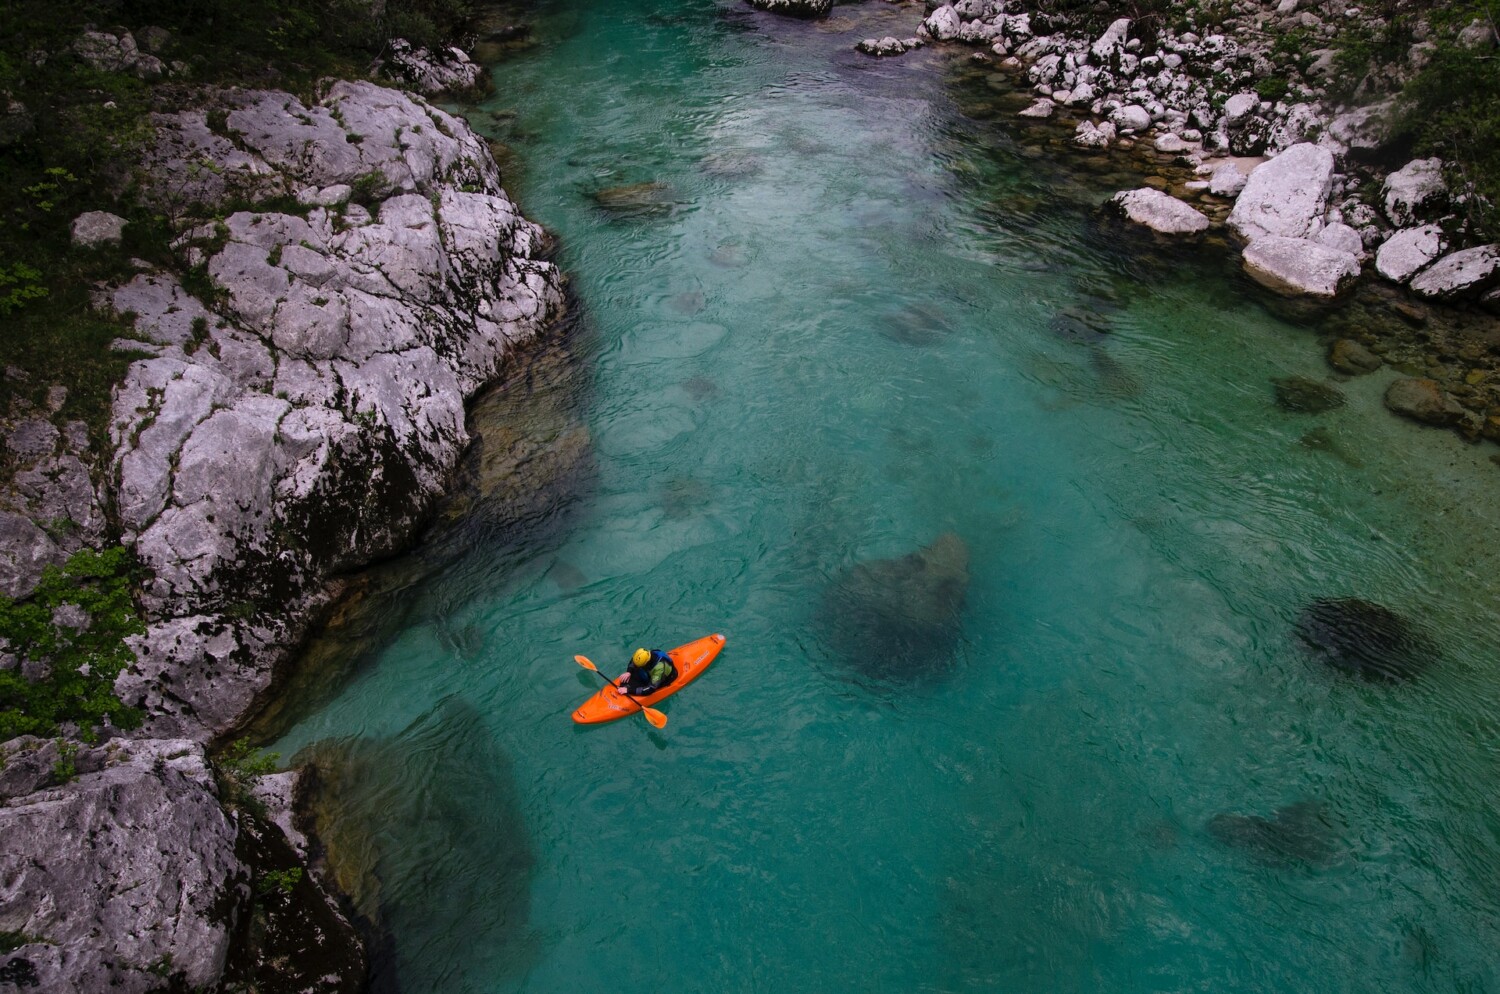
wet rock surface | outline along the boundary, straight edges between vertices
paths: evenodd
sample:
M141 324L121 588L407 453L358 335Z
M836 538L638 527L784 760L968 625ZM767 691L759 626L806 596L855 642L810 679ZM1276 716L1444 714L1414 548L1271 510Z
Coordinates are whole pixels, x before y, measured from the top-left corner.
M1323 806L1316 801L1303 801L1277 809L1271 817L1224 812L1210 819L1206 827L1209 834L1222 844L1242 851L1253 860L1263 865L1276 868L1304 867L1313 868L1330 863L1336 854L1334 834Z
M821 622L830 646L856 667L876 678L915 684L940 675L948 667L961 635L961 616L969 581L967 544L955 533L948 532L916 551L903 556L857 563L830 584L821 607Z
M1432 661L1436 651L1409 621L1382 605L1358 598L1317 599L1306 607L1296 621L1295 634L1317 658L1336 670L1374 682L1397 682L1415 679Z
M323 843L325 869L348 897L372 939L371 991L396 991L395 973L406 959L442 965L444 972L494 977L492 964L525 962L521 951L529 945L530 880L534 859L510 765L478 709L461 699L448 698L396 736L317 743L295 758L309 770L304 806L315 834ZM419 934L431 937L422 948L405 948L399 937Z
M1299 413L1323 413L1344 406L1347 400L1343 393L1331 385L1304 377L1292 376L1273 380L1277 406L1284 411Z
M1465 408L1444 391L1436 381L1423 378L1403 378L1393 382L1384 396L1385 407L1413 421L1437 427L1453 427L1465 423L1471 417Z

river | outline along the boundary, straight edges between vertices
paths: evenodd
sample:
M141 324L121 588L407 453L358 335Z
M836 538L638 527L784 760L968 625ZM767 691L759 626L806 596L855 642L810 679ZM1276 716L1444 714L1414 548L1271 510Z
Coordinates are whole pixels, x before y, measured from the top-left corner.
M597 472L546 525L505 543L477 539L447 568L402 589L402 623L331 696L307 702L273 747L286 756L328 739L387 742L361 772L365 856L392 939L378 954L379 981L410 992L1500 991L1500 820L1493 801L1500 764L1495 473L1485 450L1387 416L1379 402L1391 370L1337 384L1348 404L1318 416L1277 409L1274 377L1329 378L1318 337L1268 312L1222 252L1143 255L1095 218L1115 186L1086 179L1001 118L965 118L949 56L929 51L878 62L851 51L860 36L909 33L919 18L912 5L839 6L828 24L783 21L722 0L549 0L531 14L535 41L495 66L496 93L470 116L516 154L505 183L529 215L555 231L585 319L576 335ZM967 545L969 582L952 654L849 657L821 607L828 587L860 560L904 555L950 531ZM1355 596L1375 600L1419 623L1432 663L1417 681L1391 685L1355 681L1310 659L1292 628L1311 599ZM615 673L636 645L669 648L715 630L729 643L706 676L668 703L661 733L639 719L582 729L567 717L593 687L571 657L584 652ZM1229 844L1206 827L1220 812L1304 821L1287 848ZM658 182L632 217L600 208L596 191Z

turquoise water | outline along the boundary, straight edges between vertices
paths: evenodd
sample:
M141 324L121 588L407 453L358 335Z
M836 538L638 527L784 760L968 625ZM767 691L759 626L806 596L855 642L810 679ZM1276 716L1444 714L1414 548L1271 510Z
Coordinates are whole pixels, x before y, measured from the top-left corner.
M555 524L508 545L475 543L463 559L402 593L403 627L275 744L285 756L322 739L402 736L437 762L372 763L383 801L407 813L375 847L393 942L378 972L405 991L1500 991L1500 844L1494 471L1484 450L1395 421L1379 409L1389 372L1342 384L1349 406L1319 417L1282 413L1272 403L1272 376L1327 376L1316 337L1270 316L1213 253L1156 261L1133 256L1091 214L1112 188L1090 188L1003 126L961 118L940 55L874 63L849 51L859 36L909 32L916 9L879 3L839 8L828 26L776 21L727 3L605 0L541 6L533 46L496 67L497 94L473 120L514 147L522 170L506 180L529 214L555 230L582 309L587 407L599 472ZM822 591L854 561L904 554L948 530L968 543L971 575L955 662L924 680L886 679L905 659L846 660L817 622ZM1393 687L1350 682L1308 661L1290 633L1301 606L1324 596L1368 596L1423 622L1442 653L1421 681ZM728 646L705 678L663 706L671 723L658 733L638 719L584 730L567 715L592 689L572 654L618 666L637 643L667 648L715 630ZM1205 831L1215 813L1263 814L1306 799L1322 803L1330 853L1275 866ZM477 714L452 755L507 765L499 785L452 770L462 789L441 796L444 723L455 701ZM670 210L624 220L598 209L590 192L645 181L669 185ZM1061 309L1098 314L1107 336L1058 334ZM1336 453L1301 443L1321 427Z

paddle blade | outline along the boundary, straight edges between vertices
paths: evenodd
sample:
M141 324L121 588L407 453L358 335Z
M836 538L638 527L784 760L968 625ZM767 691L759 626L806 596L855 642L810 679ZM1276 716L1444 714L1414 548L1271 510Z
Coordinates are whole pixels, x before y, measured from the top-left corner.
M652 708L642 706L642 712L650 724L659 729L664 728L667 723L667 717L661 712Z
M584 668L598 672L597 666L589 659L582 655L575 655L574 658L577 663Z

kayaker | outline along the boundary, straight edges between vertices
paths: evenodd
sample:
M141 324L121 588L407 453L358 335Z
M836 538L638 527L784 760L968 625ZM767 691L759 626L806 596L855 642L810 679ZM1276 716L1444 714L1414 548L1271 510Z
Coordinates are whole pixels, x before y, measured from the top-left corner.
M647 695L673 682L678 676L677 670L668 654L660 651L638 648L633 654L626 672L616 683L626 695Z

